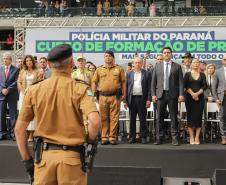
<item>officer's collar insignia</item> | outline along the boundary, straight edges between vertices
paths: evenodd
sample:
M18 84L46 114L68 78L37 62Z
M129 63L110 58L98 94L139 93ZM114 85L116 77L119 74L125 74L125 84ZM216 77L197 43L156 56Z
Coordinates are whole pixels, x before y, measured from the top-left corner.
M86 94L87 92L87 96L93 96L93 92L89 89L87 89Z

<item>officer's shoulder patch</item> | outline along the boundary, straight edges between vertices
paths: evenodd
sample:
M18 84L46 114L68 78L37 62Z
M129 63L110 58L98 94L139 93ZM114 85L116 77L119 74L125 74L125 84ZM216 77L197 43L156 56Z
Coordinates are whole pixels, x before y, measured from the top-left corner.
M122 66L117 64L115 64L115 67L118 68L122 68Z
M92 93L91 89L87 89L86 92L87 96L93 96L93 91Z
M98 65L97 70L103 68L105 66L102 65L100 66L99 67Z

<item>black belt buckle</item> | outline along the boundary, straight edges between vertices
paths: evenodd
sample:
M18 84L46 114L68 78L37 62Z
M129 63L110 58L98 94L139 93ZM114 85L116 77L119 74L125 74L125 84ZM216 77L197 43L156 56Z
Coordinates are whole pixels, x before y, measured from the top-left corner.
M68 150L68 147L65 145L63 145L62 148L64 151Z

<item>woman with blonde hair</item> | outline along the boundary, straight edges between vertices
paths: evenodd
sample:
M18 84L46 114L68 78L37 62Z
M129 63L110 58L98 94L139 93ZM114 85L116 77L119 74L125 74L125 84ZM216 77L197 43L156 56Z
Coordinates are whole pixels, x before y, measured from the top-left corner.
M191 65L191 71L186 73L184 77L185 97L185 103L187 111L187 122L190 139L190 144L200 144L200 138L199 140L201 130L202 122L202 117L204 109L205 102L204 97L204 91L206 88L206 78L204 73L200 72L199 67L200 61L197 59L193 59Z
M20 71L17 83L18 89L20 93L19 97L18 106L19 111L21 108L24 96L24 94L28 87L37 82L42 80L42 74L40 74L37 68L35 63L35 59L30 55L26 55L23 61L23 70ZM35 124L33 120L29 125L27 129L28 131L28 140L29 142L33 141L33 133L35 129Z

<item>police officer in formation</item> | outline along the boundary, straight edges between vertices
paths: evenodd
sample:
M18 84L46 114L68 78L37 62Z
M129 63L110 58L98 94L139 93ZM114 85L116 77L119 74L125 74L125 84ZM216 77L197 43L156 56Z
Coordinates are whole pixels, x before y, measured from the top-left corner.
M98 93L99 91L99 109L101 117L102 131L101 133L102 145L110 144L115 145L117 144L116 139L118 132L118 124L119 116L121 101L125 99L126 93L125 73L123 69L120 65L115 64L114 55L113 51L107 50L104 55L105 63L97 69L93 77L92 82L92 88L94 95L97 100Z

